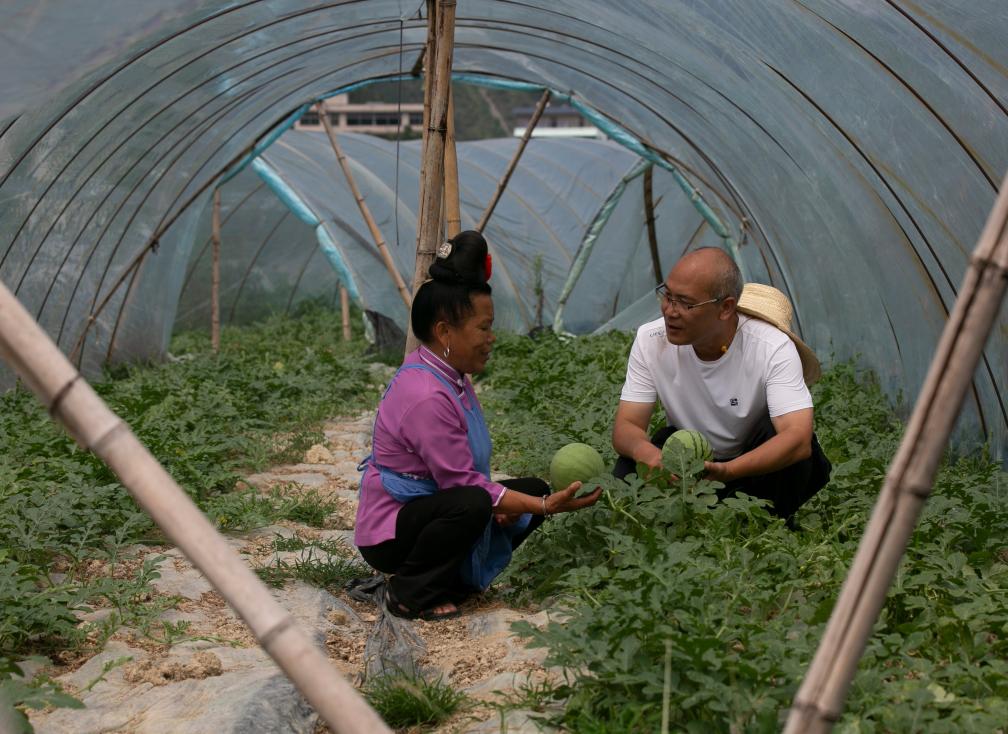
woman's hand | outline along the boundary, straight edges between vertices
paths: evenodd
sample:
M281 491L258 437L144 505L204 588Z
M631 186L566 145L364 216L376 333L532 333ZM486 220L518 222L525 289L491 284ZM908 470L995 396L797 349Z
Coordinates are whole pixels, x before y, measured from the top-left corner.
M601 487L597 487L592 493L578 497L574 496L582 486L582 482L576 480L565 489L557 491L546 497L545 502L546 514L550 515L573 511L596 504L601 495L602 491Z
M522 513L494 513L494 518L498 525L505 527L513 525L520 519Z

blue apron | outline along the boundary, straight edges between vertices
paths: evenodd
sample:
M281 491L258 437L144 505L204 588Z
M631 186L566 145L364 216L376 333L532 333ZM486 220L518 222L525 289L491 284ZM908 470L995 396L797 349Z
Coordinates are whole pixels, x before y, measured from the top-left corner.
M532 517L530 513L523 513L515 524L504 528L491 518L482 535L476 542L469 557L464 560L460 569L460 575L465 583L480 590L485 590L510 562L513 549L513 538L527 529ZM400 372L406 369L418 369L426 371L435 376L458 402L466 417L468 442L471 450L475 469L489 479L492 442L482 413L474 399L472 408L468 409L456 394L456 387L434 369L424 364L410 364L402 366L390 382L385 395ZM438 488L434 480L397 472L381 466L375 460L372 452L358 467L360 471L370 462L379 472L383 487L397 501L406 503L415 499L433 494Z

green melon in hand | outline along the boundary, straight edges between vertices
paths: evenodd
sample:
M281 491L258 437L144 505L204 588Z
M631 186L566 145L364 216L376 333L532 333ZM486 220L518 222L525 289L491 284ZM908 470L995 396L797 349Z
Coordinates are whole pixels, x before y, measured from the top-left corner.
M672 440L685 447L687 453L702 461L711 461L713 457L713 450L707 438L700 431L682 429L674 432L665 443L663 450L663 465L668 469L672 469L677 463L673 458L672 449L675 445Z
M549 466L550 483L555 491L566 489L573 481L586 481L605 472L605 465L602 457L598 451L590 445L582 443L572 443L563 447L556 452Z

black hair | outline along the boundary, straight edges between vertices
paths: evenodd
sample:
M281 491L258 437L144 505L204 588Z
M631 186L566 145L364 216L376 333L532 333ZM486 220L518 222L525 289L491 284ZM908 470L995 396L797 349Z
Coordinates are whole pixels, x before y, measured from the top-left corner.
M411 325L414 333L421 341L429 342L433 336L433 325L442 319L453 326L458 326L473 313L472 294L477 293L490 295L492 289L486 281L488 276L487 267L488 246L480 232L468 230L460 233L443 245L439 251L445 256L438 256L427 270L432 279L420 285L413 299L411 313Z

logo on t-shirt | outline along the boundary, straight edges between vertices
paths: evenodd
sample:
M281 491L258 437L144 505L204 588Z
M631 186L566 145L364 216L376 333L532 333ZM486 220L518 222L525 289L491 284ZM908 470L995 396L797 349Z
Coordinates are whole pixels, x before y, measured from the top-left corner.
M731 398L730 401L730 405L734 407L738 406L739 402L738 398Z

